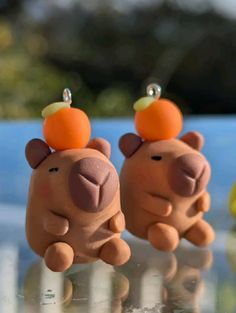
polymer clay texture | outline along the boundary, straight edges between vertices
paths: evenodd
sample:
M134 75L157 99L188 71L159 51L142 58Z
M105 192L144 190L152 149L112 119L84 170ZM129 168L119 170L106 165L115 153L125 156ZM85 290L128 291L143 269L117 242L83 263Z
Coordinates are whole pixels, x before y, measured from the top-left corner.
M120 191L118 174L109 159L110 155L110 144L103 139L99 138L90 142L87 148L51 152L46 143L39 139L33 139L26 145L26 157L33 170L30 183L26 219L26 233L29 244L34 251L45 259L45 263L51 270L60 272L66 270L74 263L84 263L91 262L101 259L107 263L114 265L120 265L126 262L130 256L130 250L127 244L120 237L121 233L125 227L124 217L120 206Z
M133 234L144 239L148 239L153 246L158 249L164 251L171 251L175 250L179 243L179 239L183 237L198 246L204 246L210 244L214 239L214 232L212 228L203 218L204 213L207 212L210 206L210 196L206 189L210 178L211 172L209 163L200 151L204 141L202 135L196 132L191 132L179 139L172 139L156 141L144 141L138 136L134 134L127 134L121 137L120 142L120 148L126 158L123 165L120 176L122 209L125 215L127 229Z

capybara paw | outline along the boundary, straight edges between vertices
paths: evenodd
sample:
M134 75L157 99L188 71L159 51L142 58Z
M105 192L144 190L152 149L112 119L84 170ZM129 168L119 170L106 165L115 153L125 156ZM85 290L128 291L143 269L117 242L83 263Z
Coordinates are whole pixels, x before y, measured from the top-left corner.
M197 200L196 207L197 205L197 210L200 212L208 212L209 208L210 208L210 204L211 200L210 195L208 192L206 192Z
M148 239L152 246L157 249L163 251L173 251L177 248L179 241L179 235L177 231L174 227L165 224L159 223L158 223L149 227L148 232Z
M109 241L105 243L101 249L100 254L100 258L105 262L109 264L118 266L123 264L127 262L129 259L131 254L130 249L127 243L123 240L119 238L114 238Z
M63 272L69 268L73 263L74 255L73 248L72 250L71 246L66 243L62 242L58 242L49 246L46 251L44 257L45 263L49 269L55 272Z
M203 220L200 220L195 224L186 232L185 237L188 240L195 245L200 246L206 246L210 244L214 241L215 237L215 233L213 229L210 224Z
M124 231L125 227L125 221L124 214L122 212L118 212L115 216L112 217L109 223L109 228L112 232L116 233L120 233Z
M69 228L69 221L65 218L60 216L53 213L52 213L45 217L44 224L44 229L49 233L56 236L63 236L68 232Z

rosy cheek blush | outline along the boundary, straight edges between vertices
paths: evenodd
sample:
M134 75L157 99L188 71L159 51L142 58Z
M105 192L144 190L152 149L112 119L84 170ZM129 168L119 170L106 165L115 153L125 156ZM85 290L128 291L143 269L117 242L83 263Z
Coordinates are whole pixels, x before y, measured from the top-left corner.
M39 189L40 196L44 199L48 199L47 200L52 198L53 196L53 188L51 186L50 182L49 182L45 180L45 181L40 184Z

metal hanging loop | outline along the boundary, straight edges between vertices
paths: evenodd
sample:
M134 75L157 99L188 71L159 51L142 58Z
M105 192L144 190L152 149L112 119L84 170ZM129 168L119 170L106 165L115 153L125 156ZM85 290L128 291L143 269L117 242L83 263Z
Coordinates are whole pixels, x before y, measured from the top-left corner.
M71 104L72 102L72 94L69 88L65 88L63 91L63 101L66 103Z
M153 83L151 84L149 84L146 89L147 95L152 97L156 99L159 99L161 95L161 86L157 84Z

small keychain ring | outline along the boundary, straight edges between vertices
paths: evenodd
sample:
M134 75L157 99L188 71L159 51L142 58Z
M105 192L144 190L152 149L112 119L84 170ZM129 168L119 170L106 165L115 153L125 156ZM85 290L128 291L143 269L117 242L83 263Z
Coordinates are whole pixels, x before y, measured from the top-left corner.
M63 101L66 103L71 104L72 102L72 94L69 88L65 88L63 91Z
M151 84L149 84L146 89L147 95L152 97L156 99L159 99L161 95L161 86L157 84L153 83Z

